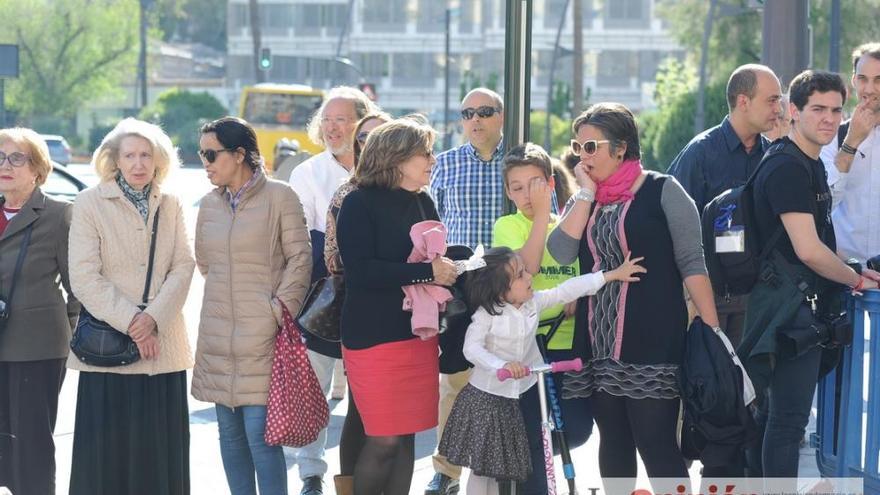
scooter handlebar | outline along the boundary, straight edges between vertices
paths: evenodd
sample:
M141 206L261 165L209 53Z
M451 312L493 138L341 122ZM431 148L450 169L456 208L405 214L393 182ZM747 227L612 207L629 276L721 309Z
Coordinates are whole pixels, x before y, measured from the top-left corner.
M576 359L562 361L558 361L548 364L541 365L533 367L526 367L527 372L531 374L536 373L556 372L579 371L583 368L583 364L581 358L574 358ZM497 369L496 375L499 380L502 381L512 378L511 372L505 368Z

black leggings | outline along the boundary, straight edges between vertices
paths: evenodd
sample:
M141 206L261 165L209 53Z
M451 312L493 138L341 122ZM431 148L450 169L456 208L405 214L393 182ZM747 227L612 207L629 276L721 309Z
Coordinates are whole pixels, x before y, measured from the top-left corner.
M414 466L414 434L395 436L367 436L356 463L354 470L354 495L405 495L409 493Z
M636 448L642 459L650 478L674 478L687 479L688 473L676 440L676 429L679 410L679 399L635 399L620 397L597 391L592 396L593 413L600 435L599 457L600 473L603 478L636 478L637 474Z
M341 433L339 446L340 464L340 474L343 476L353 476L356 463L366 440L366 437L362 420L356 406L350 387L349 387L347 412L343 425Z

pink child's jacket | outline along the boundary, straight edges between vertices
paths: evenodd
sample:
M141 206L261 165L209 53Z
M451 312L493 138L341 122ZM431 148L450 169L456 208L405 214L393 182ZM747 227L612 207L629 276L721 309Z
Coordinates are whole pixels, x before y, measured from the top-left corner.
M446 302L453 298L450 291L441 286L432 284L415 284L402 287L405 296L403 302L403 309L413 312L411 321L413 334L418 336L424 340L437 335L439 331L439 312L445 309ZM447 228L440 222L433 220L425 220L412 225L410 232L410 237L413 243L413 250L407 260L409 262L430 262L438 256L442 256L446 251Z

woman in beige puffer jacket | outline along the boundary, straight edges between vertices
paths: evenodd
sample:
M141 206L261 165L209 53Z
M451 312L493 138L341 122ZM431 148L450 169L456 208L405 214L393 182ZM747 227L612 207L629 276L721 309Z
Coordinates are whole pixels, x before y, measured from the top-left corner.
M311 249L302 206L289 184L267 178L263 171L255 134L251 126L241 119L226 117L202 126L199 151L209 179L217 188L201 200L196 230L195 250L197 267L206 279L191 393L198 399L215 403L220 435L221 454L232 494L254 493L254 472L262 495L286 494L286 466L281 446L267 446L263 440L267 402L276 333L281 322L282 303L296 316L307 292L311 269Z

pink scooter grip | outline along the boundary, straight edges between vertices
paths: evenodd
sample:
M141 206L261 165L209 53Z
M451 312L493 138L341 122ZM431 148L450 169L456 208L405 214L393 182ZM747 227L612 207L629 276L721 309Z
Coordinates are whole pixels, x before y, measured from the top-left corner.
M527 367L526 369L528 373L560 372L575 371L579 371L583 368L583 364L581 358L576 358L571 360L559 361L548 364L541 365L533 367ZM499 380L502 381L512 378L511 372L505 368L497 369L496 375Z

